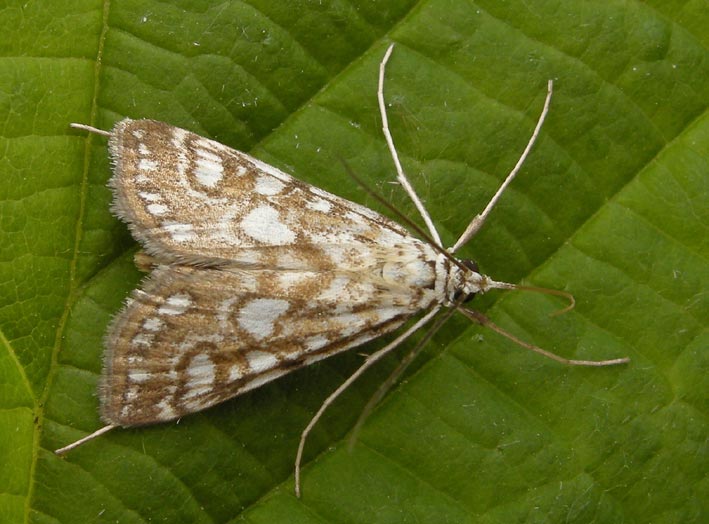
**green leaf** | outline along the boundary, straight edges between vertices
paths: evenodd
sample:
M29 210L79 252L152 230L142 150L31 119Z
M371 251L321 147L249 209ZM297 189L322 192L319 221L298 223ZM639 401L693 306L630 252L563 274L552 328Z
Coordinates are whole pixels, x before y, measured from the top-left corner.
M46 523L121 522L595 522L680 523L708 521L708 414L709 223L708 12L704 2L466 1L462 0L317 2L93 1L9 1L0 9L0 108L3 115L0 208L0 521ZM495 279L567 290L577 298L574 312L550 319L560 300L531 293L493 292L470 303L516 336L564 356L591 359L631 356L630 365L612 368L568 368L519 348L492 332L454 316L428 345L425 354L371 415L350 453L346 441L366 400L416 341L411 341L359 381L331 407L307 443L302 500L293 496L292 466L299 435L324 398L382 341L315 365L176 424L115 431L59 459L52 451L100 427L95 393L106 325L141 278L132 261L136 246L124 225L110 214L105 140L68 128L71 121L107 128L124 116L161 119L251 153L319 187L381 210L345 173L341 158L408 216L417 216L398 186L381 132L375 97L378 63L390 42L397 42L387 73L386 93L393 134L407 171L449 246L486 202L523 150L542 106L547 79L556 82L550 116L526 165L480 234L461 251Z

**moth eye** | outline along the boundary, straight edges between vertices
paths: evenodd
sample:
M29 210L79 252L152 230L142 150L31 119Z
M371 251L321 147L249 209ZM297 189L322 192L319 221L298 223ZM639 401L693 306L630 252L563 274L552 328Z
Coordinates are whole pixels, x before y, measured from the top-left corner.
M463 304L468 303L475 297L477 293L468 293L462 301ZM454 294L453 299L454 297L454 302L458 302L463 295L463 291L458 291Z
M474 260L468 259L463 259L459 261L461 262L461 264L468 269L472 270L474 272L479 274L480 272L478 264Z

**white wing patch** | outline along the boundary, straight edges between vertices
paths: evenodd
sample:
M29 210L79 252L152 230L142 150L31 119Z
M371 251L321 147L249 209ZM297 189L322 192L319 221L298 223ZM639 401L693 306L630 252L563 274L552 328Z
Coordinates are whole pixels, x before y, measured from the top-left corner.
M165 315L183 315L191 305L192 301L189 295L185 293L177 293L166 298L164 304L158 308L158 314Z
M238 326L253 336L257 341L261 341L271 336L274 331L276 321L289 309L290 305L287 300L266 298L257 298L248 302L241 307L238 312Z
M267 243L270 245L283 245L292 244L296 237L295 233L284 223L282 222L280 213L270 205L265 204L257 207L250 211L241 221L240 225L245 234L254 240L263 243Z
M196 149L197 157L195 161L195 175L198 183L211 189L217 186L221 181L224 175L224 170L220 156L203 149Z
M279 194L286 187L285 184L274 177L270 176L258 176L256 180L255 189L256 193L266 196L271 196Z

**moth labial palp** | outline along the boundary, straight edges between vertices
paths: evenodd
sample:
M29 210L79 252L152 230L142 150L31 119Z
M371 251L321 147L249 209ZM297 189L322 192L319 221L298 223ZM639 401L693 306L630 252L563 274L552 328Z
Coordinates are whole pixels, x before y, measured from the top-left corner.
M295 491L300 496L300 469L306 438L327 407L366 370L432 320L442 307L450 308L434 327L456 311L520 343L481 314L461 307L475 294L494 289L527 289L484 276L472 261L455 259L454 253L474 236L520 168L537 137L548 110L552 91L551 81L540 118L522 156L484 210L475 217L452 248L445 249L429 215L402 169L388 123L384 93L385 68L393 49L390 45L380 65L377 95L385 139L396 168L397 180L417 207L428 232L396 212L415 234L379 213L301 181L249 155L177 127L151 120L120 120L109 133L80 123L71 125L107 137L115 172L109 183L113 193L112 211L127 225L145 251L136 258L141 268L151 272L140 289L135 290L108 328L99 395L104 428L56 451L59 455L115 427L139 426L178 419L256 388L287 373L392 332L417 315L424 314L387 345L367 357L362 365L324 401L301 435L295 462ZM627 360L584 361L565 359L522 341L522 346L570 365L613 365ZM420 350L421 343L403 361L364 410L363 417Z

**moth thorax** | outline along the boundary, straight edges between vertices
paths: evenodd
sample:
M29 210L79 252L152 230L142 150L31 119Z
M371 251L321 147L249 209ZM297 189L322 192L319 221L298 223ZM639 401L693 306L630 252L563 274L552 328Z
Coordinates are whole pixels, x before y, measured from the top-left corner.
M393 253L389 255L381 267L381 275L384 280L395 284L399 286L405 286L414 289L434 289L436 277L435 270L435 266L427 252L423 252L415 245L416 249L408 249L401 247Z

